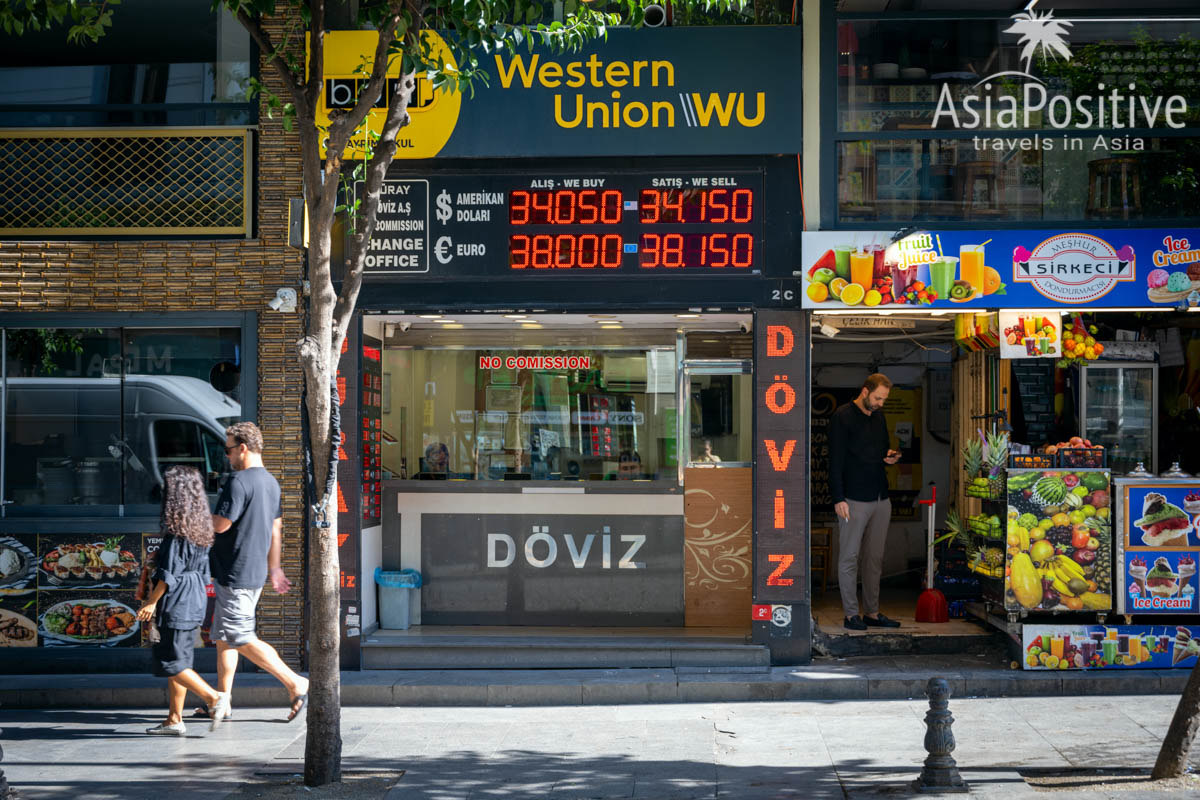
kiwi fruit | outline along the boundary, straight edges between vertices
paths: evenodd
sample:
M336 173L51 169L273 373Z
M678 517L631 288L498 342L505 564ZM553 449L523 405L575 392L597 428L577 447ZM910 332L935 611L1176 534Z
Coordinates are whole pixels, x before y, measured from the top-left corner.
M964 299L970 296L974 290L971 284L965 281L959 280L952 285L949 292L949 297L953 299Z

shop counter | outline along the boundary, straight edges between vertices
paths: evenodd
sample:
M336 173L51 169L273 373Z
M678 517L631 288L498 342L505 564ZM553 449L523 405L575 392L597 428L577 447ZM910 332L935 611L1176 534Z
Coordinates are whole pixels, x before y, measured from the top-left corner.
M421 624L651 626L682 626L684 618L684 494L676 481L426 481L384 481L382 563L385 569L418 569L424 579L414 621Z
M1196 566L1200 556L1200 478L1180 479L1156 478L1118 478L1114 483L1114 504L1116 508L1117 542L1117 610L1127 618L1132 615L1200 615L1196 599L1197 589Z

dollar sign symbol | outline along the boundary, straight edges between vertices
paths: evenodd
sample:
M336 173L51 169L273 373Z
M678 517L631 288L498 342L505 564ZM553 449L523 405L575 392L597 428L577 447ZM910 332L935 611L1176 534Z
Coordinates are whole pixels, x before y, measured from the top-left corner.
M443 224L447 223L452 215L452 211L449 193L445 189L436 197L436 203L438 208L436 215L439 221Z

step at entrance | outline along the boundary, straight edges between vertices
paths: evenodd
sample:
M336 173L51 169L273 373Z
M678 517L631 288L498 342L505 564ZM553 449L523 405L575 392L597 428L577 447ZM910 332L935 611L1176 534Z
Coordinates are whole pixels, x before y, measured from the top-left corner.
M767 668L771 662L768 648L751 643L745 629L705 628L557 628L438 626L418 626L405 631L378 630L363 637L362 645L363 669L558 669L712 667L720 668Z

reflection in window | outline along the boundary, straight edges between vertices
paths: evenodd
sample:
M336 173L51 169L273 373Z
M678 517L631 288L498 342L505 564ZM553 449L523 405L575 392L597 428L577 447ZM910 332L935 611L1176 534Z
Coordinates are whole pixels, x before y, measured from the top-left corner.
M154 514L160 501L163 471L177 463L196 467L205 476L209 492L214 495L228 466L223 449L225 427L240 419L241 332L235 328L201 329L17 329L5 331L7 370L4 380L6 483L2 496L11 502L6 514L31 514L42 506L124 506L133 514Z
M752 376L748 374L729 375L692 375L690 379L690 406L689 410L691 466L697 466L733 463L749 464L752 459L752 441L753 395Z
M547 348L538 350L450 349L388 350L385 354L385 372L393 375L391 396L383 416L384 476L426 480L632 480L674 477L677 466L674 349L572 349L568 355L588 358L586 368L480 368L480 357L508 358L567 354Z

